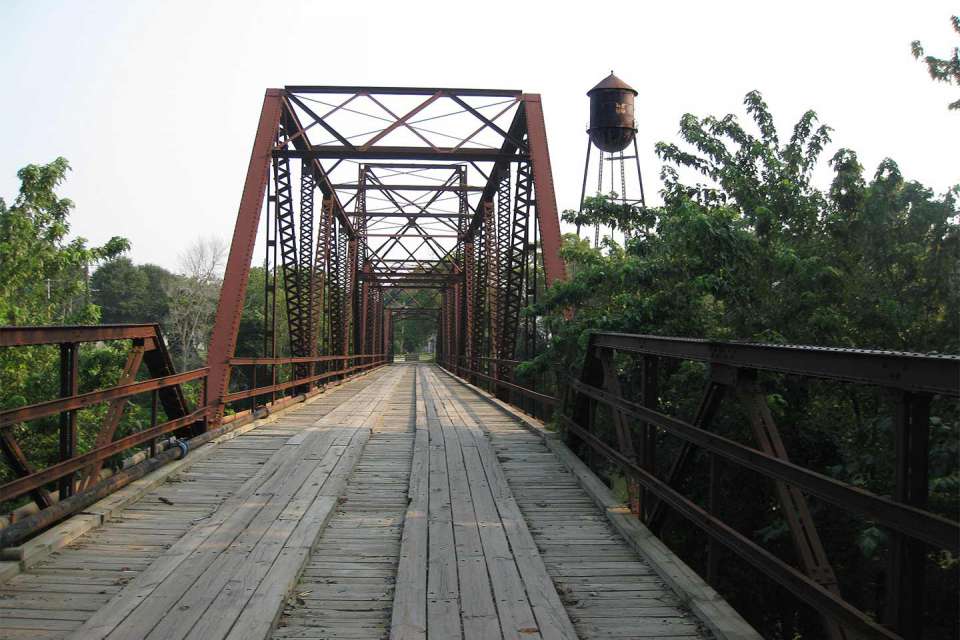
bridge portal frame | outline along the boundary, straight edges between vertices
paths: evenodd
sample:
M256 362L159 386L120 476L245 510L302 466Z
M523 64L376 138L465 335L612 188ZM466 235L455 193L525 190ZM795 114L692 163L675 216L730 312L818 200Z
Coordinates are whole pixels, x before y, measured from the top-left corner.
M523 321L525 335L515 340L530 287L537 288L537 260L542 263L544 287L566 277L560 253L560 225L540 95L513 90L372 87L290 86L266 91L249 161L210 343L208 398L212 426L219 424L230 392L231 367L264 204L269 228L272 205L277 230L271 243L268 227L267 253L279 243L292 358L375 354L387 347L391 319L384 313L383 292L386 287L435 288L442 292L440 359L514 358L518 344L535 349L535 320ZM382 249L399 245L391 234L370 233L370 220L382 221L392 217L408 220L397 236L419 236L435 257L424 261L404 246L412 264L401 264ZM455 137L416 126L415 118L441 102L451 103L473 124ZM438 186L388 184L376 176L376 167L417 172L432 167L453 169L457 177ZM348 136L331 119L353 109L363 100L382 108L378 130ZM301 160L299 245L290 161ZM432 212L433 203L453 191L461 204L455 214ZM344 162L359 164L356 185L335 180L334 172ZM368 190L393 202L397 211L370 210ZM314 233L313 189L322 191L321 229ZM347 97L320 115L314 104L336 95ZM297 365L296 378L316 377L315 362ZM411 134L424 145L386 144L401 133ZM402 194L406 191L435 192L425 204ZM416 222L420 215L440 222L445 234ZM467 184L467 168L486 179L482 187ZM322 131L332 139L318 145L310 140L311 132ZM499 146L476 143L481 134L496 137ZM440 145L430 133L457 139L455 144ZM511 173L516 173L516 196L511 204L509 189ZM513 110L510 125L503 127L496 120ZM444 251L439 238L455 238L455 245ZM386 242L375 250L369 239L386 236ZM506 285L506 291L492 292L492 280ZM277 279L266 290L276 300ZM401 98L407 101L403 108L390 103ZM494 218L494 199L503 210ZM272 165L274 189L267 190ZM277 358L275 338L272 352L263 356ZM306 246L316 236L316 252ZM481 106L476 100L501 100ZM480 194L475 206L467 200ZM408 204L419 210L411 216Z

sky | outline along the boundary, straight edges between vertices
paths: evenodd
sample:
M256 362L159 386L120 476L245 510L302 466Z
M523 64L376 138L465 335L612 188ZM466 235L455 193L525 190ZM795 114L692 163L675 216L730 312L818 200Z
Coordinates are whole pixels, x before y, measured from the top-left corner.
M660 164L652 151L656 141L675 141L682 114L745 116L742 101L747 91L760 90L784 133L810 108L835 130L824 159L841 147L854 148L870 174L885 156L897 160L904 175L941 192L960 182L960 113L946 110L960 89L931 81L924 66L910 56L910 41L920 38L929 52L943 57L957 42L948 18L960 8L945 1L731 1L542 3L536 2L438 2L218 1L0 0L3 48L0 58L0 195L10 202L16 196L18 168L64 156L74 168L60 192L76 202L71 231L97 245L117 234L132 241L131 259L175 268L182 249L199 237L230 239L265 87L299 84L503 88L542 94L559 208L576 208L581 186L588 114L586 91L613 70L638 90L636 113L641 163L648 194L656 194ZM816 176L825 187L830 173L824 165Z

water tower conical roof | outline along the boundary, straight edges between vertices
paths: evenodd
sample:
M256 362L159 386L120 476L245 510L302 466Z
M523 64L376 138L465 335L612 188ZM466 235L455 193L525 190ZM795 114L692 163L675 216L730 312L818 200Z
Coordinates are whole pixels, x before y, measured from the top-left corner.
M605 78L586 93L589 97L594 91L605 90L623 90L632 92L634 95L638 95L638 92L625 82L619 78L611 71L610 75Z

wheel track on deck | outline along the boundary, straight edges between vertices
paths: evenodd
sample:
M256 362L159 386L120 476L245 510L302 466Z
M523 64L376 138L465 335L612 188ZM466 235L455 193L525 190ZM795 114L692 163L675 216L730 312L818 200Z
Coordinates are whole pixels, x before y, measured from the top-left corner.
M610 638L626 639L643 638L678 639L714 637L679 601L672 591L620 536L563 463L534 435L516 419L444 373L439 374L452 396L482 425L492 443L513 495L517 502L567 612L580 638L587 640Z
M415 366L410 366L396 389L381 420L375 425L349 481L336 513L323 532L273 634L273 638L342 638L379 640L389 635L391 612L413 451L415 416L414 386Z

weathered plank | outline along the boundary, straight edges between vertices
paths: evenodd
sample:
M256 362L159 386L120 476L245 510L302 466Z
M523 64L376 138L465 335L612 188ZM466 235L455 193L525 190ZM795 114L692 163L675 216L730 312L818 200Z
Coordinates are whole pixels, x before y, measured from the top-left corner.
M700 620L678 605L680 600L646 562L617 532L565 464L535 436L522 426L519 419L445 373L438 373L461 409L487 434L490 447L488 454L497 458L502 477L511 490L515 505L528 525L530 539L538 549L546 570L580 638L667 638L710 637Z
M474 419L435 374L431 373L438 396L461 426L457 431L461 434L464 456L476 456L472 466L475 470L473 481L478 484L482 483L488 488L493 510L498 516L503 535L509 546L516 568L506 566L511 573L515 570L521 582L530 609L534 617L533 625L524 622L518 628L523 635L529 637L531 628L537 629L544 638L576 639L576 633L551 581L537 548L527 528L522 515L513 498L510 488L488 441ZM504 627L504 634L508 637L508 628Z
M381 407L361 456L347 482L347 486L334 515L312 551L291 599L273 634L274 638L314 634L319 637L368 638L380 640L389 626L399 559L403 517L408 505L407 499L415 436L414 379L413 370L403 370L401 382Z
M429 466L430 462L429 433L426 418L426 411L421 381L418 374L415 383L415 438L409 484L409 505L405 513L400 555L397 571L397 582L404 586L394 597L390 640L423 640L427 633L427 575L428 553L427 544L429 497Z
M75 638L146 637L160 624L164 635L169 631L177 635L189 632L185 619L194 617L177 614L183 624L167 626L165 616L189 590L193 595L207 588L212 595L199 598L207 605L221 594L222 576L238 571L249 577L245 553L238 553L239 545L246 545L242 551L253 552L264 535L315 470L321 460L310 457L324 455L334 443L335 435L314 429L313 420L305 421L300 417L300 428L275 423L270 425L273 436L257 436L257 447L235 448L234 455L252 455L261 460L255 474L246 476L238 488L235 480L233 493L212 513L200 519L162 555L77 631ZM339 402L319 420L335 424L339 418L357 413L365 399L382 391L388 377L379 372L370 376L365 384L356 384L338 389ZM266 542L258 548L262 558L276 557L276 547ZM308 429L310 439L300 438L290 445L289 440ZM267 507L276 495L285 500L281 508L278 504ZM296 520L288 520L291 525L276 525L280 528L290 526L287 536L295 529ZM271 447L268 443L279 440L279 444ZM235 545L232 553L223 553ZM202 614L206 606L197 606Z

